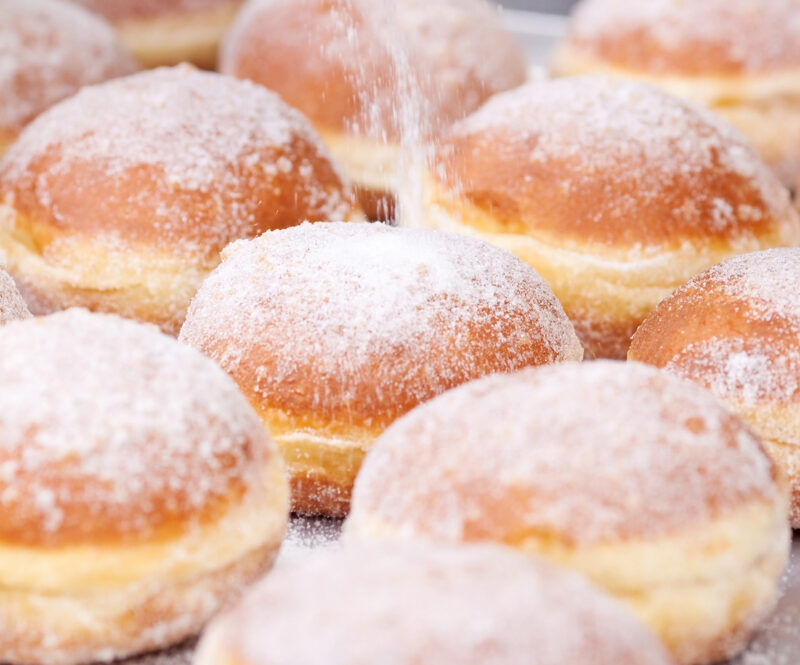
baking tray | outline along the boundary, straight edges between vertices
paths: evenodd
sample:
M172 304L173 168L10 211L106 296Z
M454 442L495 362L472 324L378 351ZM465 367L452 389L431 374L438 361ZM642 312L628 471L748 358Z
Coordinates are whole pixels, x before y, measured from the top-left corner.
M762 627L746 651L727 665L800 665L800 539L794 538L790 563L782 579L783 595L775 611ZM504 10L503 19L507 26L516 36L531 64L531 76L541 76L554 47L565 33L566 21L565 16L540 14L516 10ZM287 537L275 566L280 566L299 559L311 552L323 548L336 547L341 528L341 521L298 517L291 519ZM190 665L194 648L194 640L169 650L130 659L124 665Z

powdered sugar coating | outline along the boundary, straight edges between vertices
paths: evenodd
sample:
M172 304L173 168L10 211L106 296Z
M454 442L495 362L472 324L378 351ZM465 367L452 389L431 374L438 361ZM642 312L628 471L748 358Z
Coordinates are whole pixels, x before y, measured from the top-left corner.
M683 71L692 73L741 72L758 72L785 69L796 70L800 65L800 0L703 0L699 2L683 0L649 0L642 2L630 2L626 0L584 0L574 12L570 28L570 40L585 48L604 55L614 62L639 69L644 68L659 72Z
M279 568L255 587L235 609L212 625L198 648L197 665L218 665L226 661L250 665L371 665L377 662L394 665L427 665L450 663L492 665L559 665L589 661L595 665L664 665L671 662L653 636L626 611L582 579L506 549L485 545L453 548L417 543L391 546L357 547L318 554L295 564Z
M181 66L159 69L88 88L44 114L24 132L0 165L0 187L14 195L11 204L29 214L44 215L59 227L92 232L94 240L112 247L155 238L175 252L218 252L228 241L309 219L315 221L348 216L353 200L305 117L282 102L277 95L250 83Z
M209 360L148 326L81 310L70 311L0 327L0 356L4 357L0 383L0 535L18 541L57 540L68 531L70 539L105 537L116 533L144 539L160 526L182 520L200 519L206 509L230 498L232 488L263 487L263 464L275 451L260 422L231 380Z
M293 401L314 413L335 412L344 419L385 421L446 388L490 371L507 371L530 364L580 358L582 354L576 335L551 290L535 271L509 253L475 239L422 229L399 229L377 224L334 223L318 225L307 224L233 244L225 251L223 264L206 280L191 305L180 339L213 356L247 390L275 402Z
M217 7L232 6L236 4L238 0L70 0L84 6L94 12L115 21L129 18L170 16L212 9Z
M758 228L773 222L785 227L783 235L797 234L798 223L786 190L740 134L709 111L645 85L596 76L585 76L537 82L497 95L471 116L456 124L439 148L439 178L481 203L480 197L487 198L498 215L507 214L535 227L550 224L561 233L577 230L581 238L646 245L676 243L682 234L750 237Z
M136 69L133 62L122 46L112 28L96 16L61 0L4 0L0 5L0 124L0 134L3 130L17 132L37 115L59 101L73 94L82 86L131 73Z
M642 538L669 535L688 526L700 525L751 500L779 501L781 497L773 466L754 435L710 394L690 383L641 364L597 361L583 364L574 363L485 378L449 392L416 409L389 428L371 448L356 483L347 529L358 531L359 520L375 520L404 535L424 534L448 541L519 538L528 533L544 533L569 543L596 544L627 537Z
M12 277L5 270L0 269L0 325L13 320L30 318L31 314L16 285Z

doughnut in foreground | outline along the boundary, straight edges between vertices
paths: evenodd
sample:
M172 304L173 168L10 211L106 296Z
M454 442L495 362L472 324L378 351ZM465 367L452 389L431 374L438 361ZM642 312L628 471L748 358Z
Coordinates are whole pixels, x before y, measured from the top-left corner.
M573 322L589 357L624 358L633 332L658 302L689 278L729 256L775 246L800 244L800 220L784 187L740 135L709 112L644 85L597 77L577 77L533 83L494 97L478 111L459 123L437 144L434 166L425 179L425 205L421 222L437 228L475 234L512 251L531 264L548 281Z
M382 546L348 548L313 555L302 563L280 567L248 593L234 609L214 620L201 641L194 664L198 665L306 665L323 662L329 665L372 665L381 661L398 665L564 665L568 663L591 663L595 665L669 665L670 659L655 637L621 606L577 576L496 546L478 545L456 548L417 543L394 547Z
M25 125L55 103L77 92L80 87L131 73L135 70L135 65L111 27L98 17L69 3L58 0L4 0L0 5L0 101L0 157L11 144Z
M708 106L742 131L787 185L794 186L800 174L800 0L703 0L697 3L678 0L650 0L633 3L623 0L583 0L574 10L567 37L556 55L552 70L559 75L606 74L653 83L672 93Z
M348 510L351 487L366 450L388 424L418 404L448 389L486 374L582 357L581 346L557 299L536 272L511 254L478 240L422 229L392 228L382 224L329 223L303 225L234 244L225 250L223 264L203 283L189 310L179 338L217 361L235 379L282 450L292 483L294 511L342 516Z
M446 542L496 541L579 571L629 605L660 636L680 664L713 663L740 651L777 599L779 578L787 561L790 535L787 521L788 493L785 481L752 432L708 392L690 383L639 363L599 362L565 364L484 378L451 391L414 410L387 429L368 454L354 489L351 514L344 527L347 542L389 539L425 538Z
M243 0L72 0L105 17L112 23L123 41L143 66L152 67L189 62L207 69L215 69L219 43L241 4Z
M282 540L288 512L288 489L279 453L234 383L212 362L150 326L78 309L0 327L0 508L0 658L1 662L41 665L66 665L109 660L170 645L198 632L209 617L269 568Z
M53 108L29 125L0 164L0 248L7 254L8 267L35 315L78 305L158 324L164 331L177 334L189 302L203 278L219 263L219 251L233 240L302 222L359 216L351 193L305 118L272 93L254 84L184 66L150 71L89 88Z
M398 179L412 157L403 150L438 136L448 125L474 110L493 94L524 83L526 67L523 53L500 22L496 8L485 0L397 0L390 2L362 0L252 0L245 5L225 39L220 56L220 71L263 84L281 95L290 104L304 112L358 188L362 205L372 219L386 219L392 216Z
M633 336L629 359L651 364L700 384L728 403L759 435L765 447L788 476L792 490L792 526L800 528L800 300L797 295L800 282L800 249L790 248L763 251L732 258L696 277L660 303Z

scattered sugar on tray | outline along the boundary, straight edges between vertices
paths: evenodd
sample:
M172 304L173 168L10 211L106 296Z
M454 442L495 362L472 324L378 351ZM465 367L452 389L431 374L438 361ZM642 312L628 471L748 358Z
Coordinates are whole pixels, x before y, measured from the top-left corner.
M505 538L503 522L492 517L498 505L514 505L513 524L555 533L575 543L596 543L622 536L666 534L737 505L743 497L764 496L773 499L779 490L773 478L774 468L752 433L708 392L690 383L640 364L597 361L588 364L570 363L490 377L462 386L430 401L394 423L371 448L355 486L349 528L358 531L358 519L376 520L406 535L427 534L456 541L466 538Z

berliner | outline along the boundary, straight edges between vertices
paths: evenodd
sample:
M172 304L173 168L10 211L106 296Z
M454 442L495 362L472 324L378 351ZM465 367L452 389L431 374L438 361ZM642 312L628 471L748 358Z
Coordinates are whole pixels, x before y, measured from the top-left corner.
M186 61L207 69L215 68L220 40L242 4L242 0L73 0L110 21L119 33L122 40L142 65L148 67L177 64Z
M18 290L14 281L6 271L0 269L0 325L8 322L14 320L30 318L31 314L27 306Z
M672 662L656 638L620 605L576 576L494 545L478 545L459 548L419 543L396 546L355 547L313 556L301 563L279 568L252 589L238 605L215 620L201 640L195 660L196 665L306 665L323 662L330 665L373 665L380 662L395 665L559 665L582 663L597 665L668 665Z
M150 326L78 309L32 320L8 323L0 329L0 510L0 661L7 663L66 665L109 660L174 643L196 632L208 618L269 567L280 544L288 515L288 489L279 453L234 383L212 362Z
M99 18L80 8L59 0L4 0L0 4L0 127L0 157L11 144L25 125L55 103L75 93L82 86L129 74L135 70L135 65L111 27Z
M389 3L370 0L252 0L246 4L224 40L220 55L220 70L267 86L306 114L359 190L362 205L370 218L385 219L394 215L394 195L400 175L408 169L415 145L436 137L452 122L470 113L492 94L523 83L527 74L523 53L500 23L495 6L484 0L398 0Z
M437 146L433 166L424 177L422 219L404 221L477 235L514 252L537 269L560 299L590 357L624 358L633 332L658 301L689 278L732 254L800 243L800 220L784 187L736 132L707 112L647 86L599 77L576 78L536 82L495 97L470 117L456 124Z
M267 233L254 240L235 243L225 250L223 264L204 282L193 301L179 338L217 361L234 378L279 446L288 465L295 512L341 515L347 512L352 484L366 450L387 425L414 406L454 386L488 373L582 357L582 348L557 299L536 272L510 254L477 240L421 229L396 229L385 225L328 223Z
M628 358L657 366L702 385L730 405L758 434L767 450L788 475L792 489L792 525L800 528L800 300L797 295L800 282L800 249L774 249L732 258L696 277L660 303L634 335Z
M750 430L710 394L693 384L638 363L600 362L574 363L485 378L447 393L419 407L387 429L367 456L353 493L352 511L344 529L348 542L417 537L449 542L496 541L579 571L629 605L659 635L680 664L714 663L739 651L775 603L780 575L787 561L790 536L787 520L788 494L785 480Z
M14 276L33 313L40 314L77 305L158 324L166 331L177 334L190 300L203 278L219 263L219 251L232 240L299 223L356 216L354 199L307 121L274 94L254 84L182 66L147 72L88 88L39 117L24 132L0 164L0 248L6 252L9 272Z
M672 93L708 106L739 128L752 142L766 161L788 185L794 186L800 173L800 0L650 0L632 3L626 0L584 0L576 7L569 26L568 35L554 57L553 70L556 75L604 74L650 82Z

